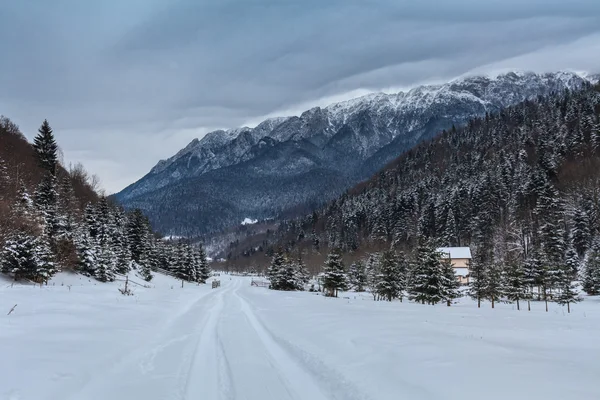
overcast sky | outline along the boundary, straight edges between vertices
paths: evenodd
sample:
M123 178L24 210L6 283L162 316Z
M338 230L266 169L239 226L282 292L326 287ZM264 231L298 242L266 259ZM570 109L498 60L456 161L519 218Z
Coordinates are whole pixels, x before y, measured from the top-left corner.
M81 161L90 171L99 175L108 193L117 191L143 176L159 159L171 156L195 137L200 137L210 130L255 124L265 116L294 114L309 106L319 105L372 91L401 89L423 83L444 81L466 73L485 73L511 69L546 71L562 69L600 72L600 0L300 0L112 0L92 1L70 0L1 0L0 11L0 112L15 121L30 140L45 117L53 127L67 163Z

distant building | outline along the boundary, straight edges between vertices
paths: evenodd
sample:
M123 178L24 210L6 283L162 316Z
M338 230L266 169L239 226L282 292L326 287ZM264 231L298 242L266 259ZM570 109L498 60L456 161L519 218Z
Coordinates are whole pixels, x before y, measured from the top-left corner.
M436 250L441 253L441 257L444 259L449 259L454 269L455 274L458 280L462 284L469 284L469 266L471 258L471 252L469 247L441 247Z

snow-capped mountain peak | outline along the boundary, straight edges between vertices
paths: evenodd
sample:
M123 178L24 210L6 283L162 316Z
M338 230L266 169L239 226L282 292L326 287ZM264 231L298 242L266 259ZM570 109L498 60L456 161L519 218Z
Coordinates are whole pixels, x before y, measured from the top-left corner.
M188 205L197 214L200 195L206 204L216 201L212 210L221 209L227 205L232 211L230 217L214 217L218 224L237 223L247 217L260 218L276 214L281 207L295 207L301 204L315 204L331 198L352 185L374 173L403 152L421 141L432 137L440 131L521 101L568 89L573 90L592 80L571 72L546 73L542 74L518 71L491 76L464 76L444 84L426 85L395 93L374 93L322 107L311 108L300 115L267 119L253 128L244 127L210 132L201 139L195 139L171 158L159 162L149 174L116 195L124 204L145 207L151 216L157 207L163 211L167 187L178 185L176 198L169 201ZM173 224L158 227L165 232L177 234L180 227ZM215 229L213 220L209 215L200 230ZM263 187L259 197L251 188ZM326 176L328 186L318 187Z

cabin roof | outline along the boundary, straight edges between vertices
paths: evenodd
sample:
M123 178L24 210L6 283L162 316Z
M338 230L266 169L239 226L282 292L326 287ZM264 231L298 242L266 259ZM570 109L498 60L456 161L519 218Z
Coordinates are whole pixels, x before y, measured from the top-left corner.
M470 247L441 247L436 250L442 253L442 258L448 258L448 255L452 259L472 259L471 254Z

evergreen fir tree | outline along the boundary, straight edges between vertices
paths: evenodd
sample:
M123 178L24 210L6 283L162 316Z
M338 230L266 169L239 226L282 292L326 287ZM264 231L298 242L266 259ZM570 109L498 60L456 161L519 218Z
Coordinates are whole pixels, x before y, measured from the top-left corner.
M486 285L486 296L491 302L491 307L495 308L495 303L501 300L504 289L502 283L503 283L502 274L502 265L497 262L490 264L487 274Z
M35 193L35 206L42 218L44 225L44 231L51 239L55 238L59 230L59 225L57 215L57 207L58 197L56 189L56 178L49 173L44 176Z
M33 218L34 209L33 202L22 180L19 185L19 189L17 195L16 203L13 210L14 214L17 218L21 218L29 220Z
M347 286L347 278L345 272L344 264L343 264L339 250L333 250L328 256L323 269L323 286L326 291L328 296L334 297L338 297L339 290L344 290Z
M488 279L488 275L489 269L486 260L488 257L482 245L481 246L475 249L473 256L470 262L470 272L469 295L472 299L477 300L478 307L481 307L481 301L487 297Z
M579 273L580 267L580 260L576 250L573 246L569 246L565 255L565 261L567 268L570 272L572 277L576 279Z
M280 250L274 254L271 264L267 271L267 276L270 282L269 289L280 290L282 283L280 282L282 271L285 267L286 261L282 251Z
M367 271L365 263L359 260L351 264L349 268L348 274L348 278L350 286L357 292L362 292L366 290L368 277L367 276Z
M114 273L115 271L115 262L114 264L115 255L111 248L106 245L100 247L100 251L96 260L97 263L95 268L94 275L97 280L104 282L114 281L115 277Z
M15 280L25 279L29 279L34 275L37 270L36 253L36 237L30 234L23 232L16 232L6 242L1 256L2 263L1 272L13 275Z
M520 310L520 300L527 298L527 286L525 270L523 263L522 263L517 260L509 260L507 263L503 271L503 293L509 301L516 302L517 310Z
M445 299L446 285L443 267L440 253L436 249L430 241L424 241L419 246L417 252L417 259L412 269L409 290L409 299L418 302L432 304L436 304Z
M47 171L53 175L56 175L56 169L58 160L57 155L58 147L55 140L52 129L46 119L44 121L38 131L38 135L34 139L33 146L37 154L41 166Z
M208 280L211 275L211 271L210 266L208 262L206 254L202 245L199 246L198 253L198 260L199 264L198 269L198 280L200 283L204 283Z
M295 282L296 290L304 290L306 285L309 281L309 274L307 269L300 255L298 257L294 265L295 269L295 279L294 277Z
M27 279L40 283L46 282L53 276L56 271L48 243L44 239L25 232L17 232L10 236L6 242L2 252L0 271L4 273L11 274L16 280Z
M442 275L442 294L441 299L446 302L447 306L451 306L455 299L460 297L459 287L460 285L458 281L451 263L449 259L441 259Z
M374 254L370 254L365 265L366 274L367 280L367 285L366 285L373 296L374 300L378 299L376 290L379 276L380 264L381 255L377 253L372 253Z
M573 303L578 303L581 299L579 296L576 284L573 281L573 276L571 267L567 264L563 264L559 271L557 279L557 287L559 292L555 299L558 304L563 305L567 304L568 313L570 313L570 305Z
M96 276L97 252L92 239L86 229L85 231L79 234L76 243L76 247L78 252L79 260L79 266L78 268L81 273L88 276Z
M589 250L586 258L582 284L583 286L583 290L589 295L600 295L600 242L597 238L593 243L591 249Z
M402 297L405 284L405 278L402 264L405 263L404 256L401 261L397 254L391 250L382 253L378 277L376 287L376 292L380 297L390 301L396 298Z
M47 283L50 278L58 271L53 260L53 256L48 238L43 235L36 240L35 254L34 252L36 268L35 275L35 280L41 283L42 282Z

